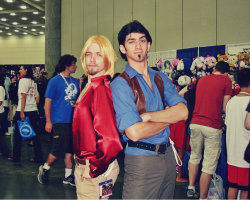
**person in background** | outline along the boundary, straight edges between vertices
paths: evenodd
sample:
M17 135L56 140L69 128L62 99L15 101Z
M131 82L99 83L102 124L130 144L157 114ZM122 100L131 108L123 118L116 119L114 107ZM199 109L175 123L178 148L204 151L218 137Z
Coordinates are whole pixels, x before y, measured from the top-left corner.
M200 199L206 199L211 179L211 175L215 173L217 166L221 150L222 127L223 123L222 118L222 112L225 112L227 103L231 97L232 91L232 84L230 78L227 76L229 71L229 64L223 61L219 61L214 68L213 74L202 77L197 84L196 89L195 105L190 125L191 134L190 139L191 154L188 166L189 172L189 184L187 192L187 198L198 198L199 194L195 188L195 181L199 168L199 164L201 160L203 147L204 147L204 158L202 162L202 173L200 179Z
M45 97L44 97L48 82L48 73L44 71L45 72L42 72L40 77L39 77L37 81L38 87L38 91L40 96L40 100L38 105L38 109L40 118L45 118L44 109Z
M13 156L8 158L11 161L16 162L20 162L21 158L22 140L17 123L18 120L24 121L26 117L28 117L31 125L36 134L32 139L34 143L34 157L30 160L31 162L42 163L43 161L43 157L41 145L39 135L39 128L38 124L39 122L39 118L37 108L37 104L39 101L39 94L37 90L37 85L34 80L32 68L27 66L21 66L19 71L22 77L19 82L18 87L18 103L17 110L14 117L14 123L15 129L14 133Z
M49 174L51 166L58 158L63 158L65 165L65 175L63 180L63 184L75 185L74 177L72 173L73 161L72 156L73 152L72 141L72 122L75 103L79 94L79 81L75 78L71 77L71 74L75 73L77 68L76 63L77 59L71 55L65 55L60 58L58 65L57 64L59 74L50 79L45 94L45 103L44 107L46 120L45 130L49 133L53 134L52 146L46 162L39 167L38 179L39 183L44 184L48 183Z
M127 143L125 150L125 173L122 198L125 199L172 199L174 195L176 176L176 162L173 150L169 140L170 132L169 125L186 119L188 115L188 111L186 106L186 102L178 93L171 81L162 73L151 69L148 65L147 54L149 51L152 43L152 39L147 29L137 20L123 26L118 35L119 47L121 57L128 62L123 73L112 81L111 86L113 101L116 117L117 127L120 133L124 133L123 138ZM137 99L134 98L137 93Z
M75 171L75 178L77 197L79 199L99 199L100 196L106 196L105 198L112 194L109 189L108 194L98 192L105 190L105 186L112 187L116 181L119 171L119 167L116 158L122 150L122 147L119 134L116 128L115 113L114 113L110 83L111 77L114 73L114 67L117 57L110 41L105 36L97 35L89 38L84 45L81 56L83 69L86 75L88 81L81 93L76 103L73 120L73 143L75 160L76 164ZM106 181L111 181L103 186L99 186L100 183Z
M3 104L5 97L4 81L4 77L1 73L0 75L0 153L4 156L9 157L9 153L10 153L8 146L6 143L4 136L4 128L3 130L4 125L3 123L5 122L3 118L4 118L4 108Z
M10 104L9 108L10 110L9 114L9 118L11 123L11 128L13 125L13 118L16 112L17 107L18 103L18 86L19 80L17 80L17 75L12 75L11 78L11 83L9 89L9 106Z
M239 94L231 98L227 104L226 109L226 114L225 123L227 127L226 132L227 161L228 165L228 180L229 184L228 195L228 199L237 199L238 190L240 190L240 199L248 199L249 175L249 163L244 160L244 153L247 146L250 140L250 131L245 128L244 124L247 113L246 108L249 103L250 99L250 68L245 68L239 71L238 79L238 83L240 87L240 91Z

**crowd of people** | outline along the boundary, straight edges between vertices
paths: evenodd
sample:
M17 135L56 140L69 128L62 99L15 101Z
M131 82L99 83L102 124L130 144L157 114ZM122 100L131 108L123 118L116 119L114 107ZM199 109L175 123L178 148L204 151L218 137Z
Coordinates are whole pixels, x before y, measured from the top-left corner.
M177 168L178 156L182 159L184 153L177 143L185 143L188 138L178 135L179 127L174 125L181 123L187 133L185 124L190 112L183 94L189 91L186 87L179 94L171 80L164 74L149 67L147 57L152 43L152 39L147 29L139 21L133 21L122 27L118 35L119 51L122 58L127 62L124 72L113 78L117 56L110 41L104 35L96 35L89 38L83 47L80 59L85 75L81 82L71 76L76 70L77 59L72 55L63 55L59 61L52 78L48 81L46 72L38 79L34 80L32 69L24 66L19 67L21 79L16 83L16 75L9 80L1 74L0 79L0 150L10 161L21 162L21 147L22 141L17 123L29 117L30 123L35 132L39 133L39 120L45 119L45 131L50 134L52 143L50 152L45 161L39 134L31 138L34 146L34 156L31 161L43 164L39 167L38 180L40 184L49 184L49 175L52 165L57 159L62 158L65 164L65 175L62 183L76 187L77 199L88 199L109 198L119 173L119 166L117 160L118 155L124 150L124 168L125 172L122 199L173 199L176 181L185 182ZM232 85L228 75L230 68L228 63L221 61L216 64L212 74L200 78L196 85L195 104L190 121L190 142L191 154L188 166L189 171L187 197L194 198L206 199L212 176L216 170L221 149L222 126L226 125L228 176L229 187L227 198L232 199L237 198L238 190L242 191L239 198L244 199L248 198L249 182L249 164L244 158L244 153L250 141L249 121L250 81L250 68L242 69L238 76L238 83L241 89L239 93L232 98ZM9 108L12 112L9 117L13 116L13 123L15 127L12 156L3 138L6 131ZM200 193L196 188L195 184L200 164L202 165L199 189ZM225 122L221 119L224 112L226 115ZM3 103L10 98L10 105ZM174 137L171 132L176 132Z

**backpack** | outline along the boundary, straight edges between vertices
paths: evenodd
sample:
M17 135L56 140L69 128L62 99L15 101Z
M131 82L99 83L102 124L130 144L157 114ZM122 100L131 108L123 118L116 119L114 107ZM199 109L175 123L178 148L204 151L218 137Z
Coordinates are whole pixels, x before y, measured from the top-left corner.
M199 79L198 78L195 82L187 86L187 92L185 92L184 97L184 98L187 102L187 107L189 112L188 119L186 121L186 126L189 126L190 122L191 122L192 116L194 110L195 104L196 94L196 90Z

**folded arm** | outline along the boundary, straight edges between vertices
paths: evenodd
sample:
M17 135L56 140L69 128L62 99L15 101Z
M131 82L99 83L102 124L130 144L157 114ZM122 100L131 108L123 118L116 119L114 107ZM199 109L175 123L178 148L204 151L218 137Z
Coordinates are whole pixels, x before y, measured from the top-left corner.
M186 120L188 116L188 110L185 104L181 102L171 107L166 107L166 109L164 110L157 111L144 113L141 115L142 119L147 119L147 121L156 122L161 122L171 124L184 120Z

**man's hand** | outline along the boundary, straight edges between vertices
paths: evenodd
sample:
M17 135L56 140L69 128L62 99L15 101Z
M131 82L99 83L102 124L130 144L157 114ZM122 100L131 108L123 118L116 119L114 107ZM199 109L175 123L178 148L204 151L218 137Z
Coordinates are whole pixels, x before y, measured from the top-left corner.
M143 122L149 122L151 118L150 114L148 113L144 113L139 116L142 118Z
M24 121L25 120L25 116L24 112L20 112L20 117L21 121Z
M51 122L46 122L45 129L46 132L51 133L52 129L53 126Z

